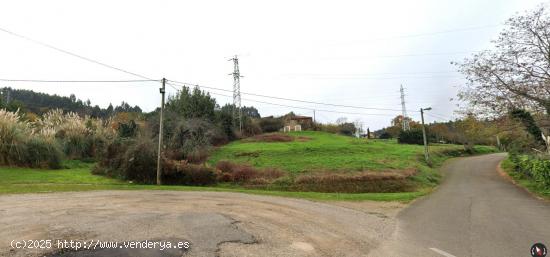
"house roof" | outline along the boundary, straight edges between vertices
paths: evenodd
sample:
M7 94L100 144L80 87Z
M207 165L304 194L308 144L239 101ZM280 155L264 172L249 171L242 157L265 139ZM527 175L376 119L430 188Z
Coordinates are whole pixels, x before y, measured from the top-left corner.
M290 120L301 120L312 119L312 117L306 116L295 116L290 118L292 119Z

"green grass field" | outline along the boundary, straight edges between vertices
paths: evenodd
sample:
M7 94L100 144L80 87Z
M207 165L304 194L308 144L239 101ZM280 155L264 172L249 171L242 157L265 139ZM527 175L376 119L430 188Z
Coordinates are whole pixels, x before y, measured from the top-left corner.
M288 172L295 173L314 171L328 171L332 170L345 171L379 170L417 168L423 158L423 145L405 145L399 144L394 140L371 140L354 138L322 132L304 131L289 133L295 136L304 136L312 139L308 141L276 142L257 142L235 141L216 150L208 162L213 165L221 160L228 160L241 163L248 163L259 168L276 167ZM453 145L431 145L430 150L434 152L440 152L444 150L460 150L463 146ZM439 162L437 154L435 162Z
M458 145L439 144L430 145L432 168L424 162L423 145L398 144L395 140L376 140L362 139L327 133L310 131L289 133L297 137L301 136L311 138L307 141L296 140L291 142L263 142L235 141L216 150L208 162L213 165L222 159L240 163L247 163L259 168L276 167L293 174L320 171L328 171L349 172L369 170L373 171L415 169L420 172L412 179L418 182L420 190L431 188L437 185L441 177L435 168L439 167L444 161L451 157L449 154L460 154L464 147ZM475 150L478 154L494 152L494 147L476 146Z
M308 137L312 139L304 142L297 141L284 143L247 142L237 141L216 150L209 161L211 165L222 159L227 159L232 161L249 163L257 167L277 167L292 174L318 170L351 171L417 168L420 172L413 178L422 185L416 192L388 193L362 193L354 194L278 191L245 189L241 187L222 184L218 186L208 187L139 185L128 183L128 182L91 174L92 164L83 163L76 161L65 162L67 169L55 170L47 170L23 168L0 167L0 194L56 192L61 191L114 190L162 190L239 192L266 195L303 198L315 200L348 200L409 201L428 193L437 185L440 175L435 168L429 167L423 162L423 147L416 145L400 145L390 140L373 140L359 139L319 132L297 132L292 135ZM437 167L450 157L441 151L461 150L462 146L448 145L436 145L431 146L433 165ZM478 147L477 151L481 153L494 151L489 147Z

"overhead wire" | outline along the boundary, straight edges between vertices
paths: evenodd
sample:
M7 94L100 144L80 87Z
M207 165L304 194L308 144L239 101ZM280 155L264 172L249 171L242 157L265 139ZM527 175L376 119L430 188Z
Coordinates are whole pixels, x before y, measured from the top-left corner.
M450 33L468 31L485 29L490 28L499 27L505 25L500 23L498 24L494 24L479 26L466 27L453 29L444 30L431 32L413 34L405 35L401 35L389 36L385 37L373 38L367 40L363 40L352 42L356 44L359 43L365 43L384 40L387 40L403 38L412 38L428 36L432 36L442 34L446 34Z
M152 80L152 79L146 76L113 66L93 59L68 51L52 45L32 38L22 35L0 27L0 31L4 32L11 35L31 42L54 50L83 60L103 66L112 69L128 74L134 76L139 77L143 79Z
M40 83L124 83L145 82L158 82L161 80L149 80L151 79L143 80L47 80L25 79L10 79L0 78L0 81L9 82L19 82Z
M242 100L259 103L277 106L292 108L314 111L333 113L346 114L353 115L357 115L380 116L393 117L397 114L368 113L346 112L331 110L320 109L309 107L298 106L288 105L270 102L263 101L252 99L242 98ZM214 92L206 91L209 93L213 95L217 95L232 98L232 96L218 93ZM181 90L177 88L172 83L168 83L166 84L179 91ZM195 86L200 87L205 87L200 85L195 85Z
M321 105L336 107L348 108L361 109L371 110L392 111L402 111L399 109L382 108L370 107L356 106L336 104L327 103L312 101L301 100L274 96L262 95L263 94L250 93L241 91L241 94L243 94L260 97L280 100L297 102L310 104ZM170 82L187 86L196 86L199 84L194 84L190 83L171 80L169 80ZM228 92L234 92L231 90L201 85L200 87ZM412 112L418 112L417 110Z

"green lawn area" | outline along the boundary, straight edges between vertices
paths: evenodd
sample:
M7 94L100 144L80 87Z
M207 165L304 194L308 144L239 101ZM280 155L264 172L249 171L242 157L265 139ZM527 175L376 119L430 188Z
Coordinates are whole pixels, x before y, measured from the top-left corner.
M525 188L530 192L540 197L545 199L550 200L550 188L545 188L541 186L531 179L527 178L521 174L515 171L515 166L513 162L508 158L503 160L501 164L501 168L519 185Z
M355 138L322 132L304 131L290 133L290 135L307 137L312 139L304 142L298 140L290 142L257 142L235 141L216 150L208 162L213 165L221 160L229 160L233 162L248 163L256 167L264 168L269 167L276 167L291 173L299 173L313 171L327 170L348 171L377 170L397 169L418 168L419 160L423 160L423 145L407 145L399 144L394 140L371 140ZM459 150L464 147L457 145L431 145L430 150L437 153L445 150ZM437 154L433 156L437 164L440 160Z
M419 171L413 178L419 185L420 190L428 190L434 187L439 183L441 176L437 169L444 161L452 157L451 155L462 155L463 145L435 144L430 145L430 154L433 166L429 167L425 162L423 153L424 147L420 145L398 144L396 140L362 139L322 132L306 131L289 133L296 137L307 137L311 139L307 141L296 140L289 142L264 142L236 141L217 149L209 160L209 164L213 165L222 159L240 163L247 163L259 168L276 167L293 174L320 171L328 171L349 172L369 170L373 171L415 169ZM475 146L476 154L490 153L495 151L494 147L482 146Z
M215 151L209 161L212 166L219 160L226 159L237 162L246 162L258 167L277 167L292 174L320 170L351 171L417 168L420 172L413 178L422 185L416 192L386 193L359 193L355 194L275 191L245 189L241 187L222 184L217 186L207 187L138 185L119 180L91 174L91 169L93 165L76 161L66 162L68 168L59 170L48 170L24 168L0 167L0 194L57 192L62 191L111 190L162 190L239 192L266 195L302 198L314 200L349 200L402 201L406 202L428 193L437 185L441 175L435 169L451 156L441 153L445 151L457 152L463 147L454 145L431 145L432 157L434 167L427 166L423 160L423 147L418 145L399 145L393 140L373 140L359 139L319 132L296 132L291 135L308 137L312 139L304 142L298 141L282 143L249 142L237 141L220 148ZM494 151L489 147L476 147L477 152L484 153Z

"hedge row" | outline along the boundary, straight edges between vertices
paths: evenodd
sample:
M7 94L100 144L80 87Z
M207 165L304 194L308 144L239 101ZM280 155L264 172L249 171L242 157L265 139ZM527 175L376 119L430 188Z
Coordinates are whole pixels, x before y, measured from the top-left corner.
M522 155L512 154L509 159L515 164L516 168L516 172L520 173L526 177L532 179L537 183L547 189L550 189L550 159L543 157L536 156L530 155Z

